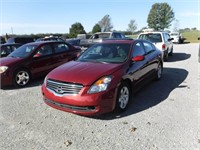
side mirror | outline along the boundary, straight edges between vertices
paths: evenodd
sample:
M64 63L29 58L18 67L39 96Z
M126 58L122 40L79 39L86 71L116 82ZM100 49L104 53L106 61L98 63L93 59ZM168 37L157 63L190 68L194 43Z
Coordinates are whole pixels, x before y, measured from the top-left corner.
M41 56L42 55L38 53L36 54L32 57L37 58Z
M132 58L133 63L134 62L142 61L146 58L143 56L136 56Z
M170 38L170 39L167 40L170 41L174 40L174 38Z

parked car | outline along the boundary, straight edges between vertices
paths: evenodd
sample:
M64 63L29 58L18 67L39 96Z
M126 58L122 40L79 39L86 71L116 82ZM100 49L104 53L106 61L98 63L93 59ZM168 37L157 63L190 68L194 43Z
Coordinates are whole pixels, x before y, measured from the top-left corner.
M163 51L163 58L166 62L168 60L168 56L171 55L173 55L173 41L172 43L173 38L170 37L169 33L162 31L152 31L150 32L146 32L139 34L138 38L141 39L149 40L150 41L159 49Z
M49 36L51 37L46 37L37 39L36 42L41 41L56 41L65 42L65 40L61 38L57 37L55 37Z
M15 50L23 44L15 43L11 43L13 44L7 43L3 43L5 44L0 44L0 57L5 57Z
M5 38L5 37L0 36L0 44L2 44L6 43Z
M80 39L74 38L70 39L66 39L66 42L74 46L80 46Z
M174 32L170 33L171 38L173 38L172 42L175 43L181 44L184 43L185 38L178 32Z
M198 61L200 64L200 43L199 45L199 50L198 57ZM200 40L200 37L198 37L198 40Z
M8 39L6 43L17 43L24 44L32 42L34 42L34 39L32 37L28 37L24 36L26 37L20 36L18 37L12 37Z
M14 51L6 57L0 59L0 75L1 85L4 86L8 85L12 85L12 84L19 87L23 87L27 85L30 81L30 80L35 78L37 77L44 76L53 69L58 66L66 62L76 59L79 54L81 50L76 48L71 45L64 42L50 41L45 41L43 42L34 42L26 44L20 47Z
M101 43L104 39L117 39L126 38L124 34L120 32L98 32L94 34L88 39L80 39L80 46L82 47L86 47L86 48L91 46L97 43Z
M113 110L121 112L127 108L128 104L135 92L139 90L146 83L154 79L160 79L162 75L163 65L162 52L155 47L152 43L146 40L138 39L134 40L109 40L92 46L82 53L78 59L64 64L51 71L45 78L45 80L42 86L42 91L44 98L44 102L48 105L54 108L65 111L81 115L85 115L87 116L101 114L113 111Z

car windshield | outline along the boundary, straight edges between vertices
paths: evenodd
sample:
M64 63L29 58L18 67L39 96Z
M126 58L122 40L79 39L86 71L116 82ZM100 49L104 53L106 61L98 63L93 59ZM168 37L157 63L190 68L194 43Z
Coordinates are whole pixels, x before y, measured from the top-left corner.
M162 42L161 34L157 33L149 33L147 34L142 34L138 37L141 39L150 40L148 41L154 42L152 43Z
M35 45L24 45L18 48L9 55L7 56L10 57L15 57L24 58L30 55L34 50L37 46Z
M130 49L130 44L114 43L110 44L106 43L107 44L97 44L89 48L79 57L77 61L90 62L108 63L121 63L126 61L127 60Z

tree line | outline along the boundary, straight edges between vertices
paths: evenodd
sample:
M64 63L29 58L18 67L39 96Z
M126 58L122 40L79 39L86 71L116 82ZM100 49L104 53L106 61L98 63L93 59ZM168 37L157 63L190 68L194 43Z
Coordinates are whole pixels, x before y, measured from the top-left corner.
M154 4L153 4L148 16L147 20L148 26L148 28L152 28L156 30L163 30L170 27L172 22L175 18L175 13L174 13L172 8L171 7L168 3L156 3ZM94 26L91 32L91 33L100 32L105 32L112 31L113 27L110 16L107 14L96 24ZM77 22L78 23L75 23L71 26L69 34L70 37L76 37L77 34L84 34L86 33L81 23ZM128 25L128 27L126 31L129 34L134 34L137 29L137 24L135 20L136 19L131 19Z

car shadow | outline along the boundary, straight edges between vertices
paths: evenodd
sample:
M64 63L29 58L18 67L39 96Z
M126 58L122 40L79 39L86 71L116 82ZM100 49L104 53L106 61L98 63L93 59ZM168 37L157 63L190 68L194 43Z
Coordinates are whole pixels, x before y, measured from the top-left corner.
M184 42L181 44L190 44L190 42L188 41Z
M146 86L133 96L133 100L130 102L128 107L126 111L122 113L119 114L115 113L110 113L98 116L93 117L91 117L95 119L106 120L111 120L128 116L144 111L150 108L155 107L160 103L163 101L172 99L168 99L169 96L172 91L177 88L189 88L185 82L184 81L187 77L189 72L183 69L175 68L164 68L163 73L162 79L158 81L149 83Z
M171 62L182 61L190 58L191 56L191 54L183 53L178 53L174 52L173 55L174 56L169 56L167 62Z
M44 81L44 77L39 78L35 79L34 79L30 81L30 82L27 86L20 88L22 87L16 87L13 85L2 87L0 87L1 90L9 90L22 89L29 88L37 86L41 86L42 85Z
M190 44L190 42L188 41L181 43L172 43L175 44L179 45L186 44Z

